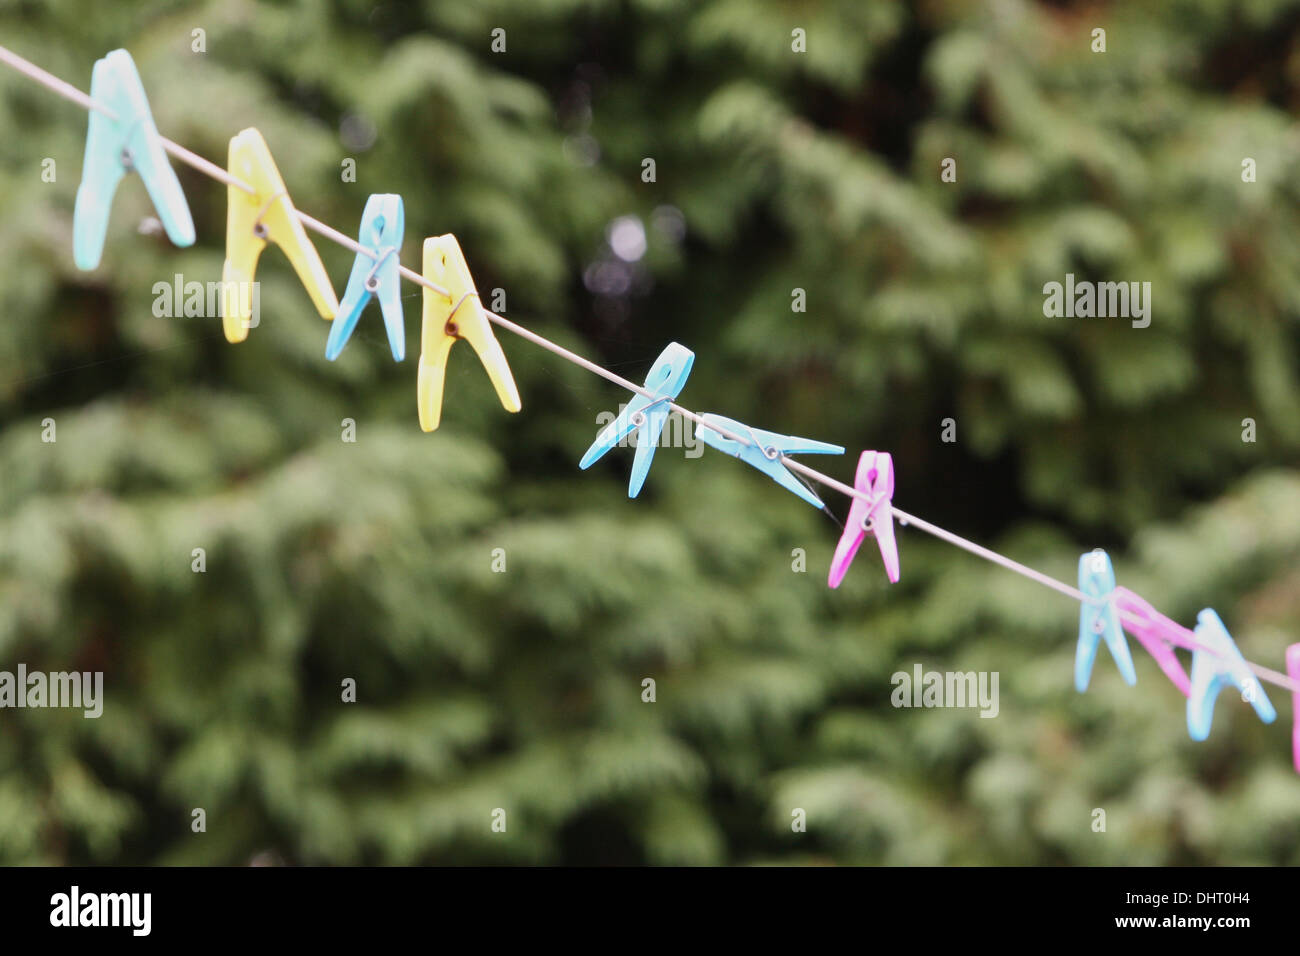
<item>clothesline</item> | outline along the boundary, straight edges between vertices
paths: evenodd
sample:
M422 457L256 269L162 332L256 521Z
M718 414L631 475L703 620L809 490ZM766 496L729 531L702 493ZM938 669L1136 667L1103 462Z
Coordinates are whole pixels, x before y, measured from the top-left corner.
M1071 585L891 505L890 509L901 525L914 528L1051 589L1078 602L1100 604L1104 600L1090 597ZM629 391L662 403L663 397L490 310L482 310L490 322L578 366ZM84 109L98 111L116 121L115 113L76 87L0 45L0 61ZM254 188L207 159L166 138L160 137L164 149L178 160L217 181L255 196ZM852 498L872 501L871 494L850 486L788 456L780 455L778 459L786 468ZM295 207L293 212L305 227L353 252L377 259L376 252ZM665 405L685 418L746 446L756 444L749 436L737 434L675 402L667 401ZM1281 672L1247 661L1250 670L1264 681L1300 694L1300 683ZM1220 658L1219 651L1200 642L1192 630L1179 626L1179 637L1162 638L1174 645ZM400 275L450 301L450 291L400 263ZM1142 625L1142 619L1118 609L1118 617L1132 625Z

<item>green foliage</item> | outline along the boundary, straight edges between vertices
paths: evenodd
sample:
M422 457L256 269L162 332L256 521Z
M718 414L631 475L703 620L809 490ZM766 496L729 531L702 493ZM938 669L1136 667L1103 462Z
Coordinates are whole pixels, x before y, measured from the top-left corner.
M839 529L726 455L662 449L640 500L624 496L631 450L617 450L585 474L575 466L619 390L502 331L525 409L506 415L466 345L453 350L442 429L422 435L414 409L419 289L407 287L408 362L394 368L373 306L336 364L323 361L326 330L278 250L262 257L262 322L240 346L224 343L218 318L157 318L154 283L220 278L226 188L180 167L200 241L185 251L136 228L151 209L138 181L118 190L103 267L85 275L71 265L71 220L85 131L85 113L5 69L0 84L0 669L103 670L107 702L97 721L63 710L0 710L0 863L244 863L254 858L310 863L1300 863L1300 781L1288 765L1288 694L1270 728L1225 694L1209 742L1188 741L1181 697L1141 654L1137 689L1125 686L1103 652L1086 696L1071 686L1076 611L1070 602L909 529L899 529L903 582L888 586L869 542L840 591L821 580ZM636 380L674 338L698 353L685 405L848 446L849 456L815 462L846 482L862 446L894 452L901 506L1068 581L1082 549L1110 548L1121 580L1182 621L1214 605L1249 658L1275 668L1300 629L1300 349L1300 231L1290 51L1300 33L1300 3L1187 1L1075 7L1056 3L522 0L380 5L349 0L98 3L54 0L0 4L6 45L85 90L94 58L123 45L135 55L163 133L221 163L229 137L248 125L263 131L297 205L350 234L369 192L401 192L407 204L406 264L417 267L423 236L457 233L481 291L506 290L509 317ZM1152 282L1152 323L1044 317L1042 287L1065 277ZM894 709L892 674L925 669L1000 673L1000 712ZM605 230L620 215L645 223L648 250L636 264L614 257ZM352 255L322 240L325 265L342 282ZM1107 29L1107 53L1089 51L1095 26ZM944 157L957 159L957 182L939 181ZM1241 181L1242 158L1257 160L1258 182ZM792 289L806 290L808 312L791 313ZM957 443L939 440L945 417L957 420ZM791 52L792 29L806 30L807 53Z

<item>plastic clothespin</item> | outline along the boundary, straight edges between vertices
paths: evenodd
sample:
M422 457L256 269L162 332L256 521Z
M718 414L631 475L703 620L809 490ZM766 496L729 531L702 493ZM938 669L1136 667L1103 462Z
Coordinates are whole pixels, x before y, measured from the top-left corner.
M1123 586L1114 588L1113 602L1121 617L1121 624L1127 632L1137 638L1151 655L1172 683L1187 697L1190 693L1190 680L1174 650L1179 638L1185 639L1191 632L1159 612L1146 600Z
M846 523L832 559L828 579L829 588L838 588L866 535L875 536L890 582L897 582L900 577L900 565L893 525L891 501L896 486L891 454L867 450L861 453L855 477L855 490L871 495L870 501L855 497L852 502Z
M637 431L636 448L628 489L628 498L636 498L648 474L659 439L670 413L669 403L679 395L691 371L695 357L692 351L675 342L668 345L656 360L645 381L645 387L657 397L652 399L638 393L628 403L621 413L600 432L579 463L581 469L587 469L632 432Z
M256 128L247 128L233 137L229 145L228 171L255 191L251 195L235 185L228 185L228 206L226 256L223 271L223 324L227 341L234 343L247 339L252 309L252 288L258 261L268 242L275 242L289 259L320 315L328 321L337 313L338 303L331 283L318 254L308 238L264 139Z
M460 339L468 341L478 356L495 388L502 405L510 412L521 411L521 401L506 358L485 314L459 244L452 234L426 238L423 248L423 277L445 287L451 295L449 299L425 287L423 296L422 347L418 371L418 409L421 428L428 433L440 425L447 362L452 346Z
M327 340L326 359L335 360L346 345L371 297L378 297L394 361L403 361L405 353L405 327L400 288L400 253L404 230L404 209L401 197L395 194L373 194L368 198L361 220L358 243L375 255L358 252L345 291Z
M1124 679L1130 685L1136 684L1136 674L1133 662L1113 600L1116 581L1111 561L1105 551L1098 549L1081 556L1078 568L1079 589L1089 600L1082 601L1075 667L1075 687L1080 692L1086 691L1100 640L1104 640Z
M844 447L802 438L782 435L754 428L728 418L713 414L705 414L703 423L697 425L696 437L716 449L739 459L764 473L771 479L816 507L824 509L824 505L815 493L796 478L780 460L787 454L844 454ZM747 444L724 437L715 427L750 439Z
M1296 771L1300 774L1300 689L1295 689L1293 693L1293 760ZM1291 680L1300 684L1300 642L1288 646L1285 657L1288 676Z
M133 59L125 49L117 49L95 62L89 94L97 105L112 112L112 117L97 109L90 110L83 170L74 208L74 259L78 269L91 270L100 264L112 203L119 183L129 171L138 172L171 242L185 248L196 241L193 221L179 181L169 163Z
M1193 653L1187 711L1189 733L1192 739L1200 741L1209 738L1215 700L1225 685L1231 684L1240 690L1244 699L1251 704L1262 721L1269 724L1276 719L1276 712L1263 690L1261 683L1255 676L1215 611L1207 608L1199 613L1194 635L1203 649L1196 649Z

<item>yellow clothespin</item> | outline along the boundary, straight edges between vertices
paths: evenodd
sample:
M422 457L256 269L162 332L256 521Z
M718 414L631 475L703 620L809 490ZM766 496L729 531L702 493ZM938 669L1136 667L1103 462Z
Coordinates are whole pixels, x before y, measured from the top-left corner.
M275 242L286 254L320 314L325 319L332 320L338 309L338 302L328 276L299 219L264 139L257 129L248 127L230 140L228 171L255 190L251 195L235 185L228 186L228 212L226 258L223 270L223 324L227 340L232 343L243 341L256 320L251 321L253 283L258 260L268 242Z
M418 406L421 429L426 432L435 431L440 422L447 361L452 347L459 338L468 341L484 366L502 404L510 412L520 412L521 400L504 354L492 331L457 240L452 234L426 238L423 247L423 274L425 278L448 289L450 299L426 287L423 294L422 343L418 369Z

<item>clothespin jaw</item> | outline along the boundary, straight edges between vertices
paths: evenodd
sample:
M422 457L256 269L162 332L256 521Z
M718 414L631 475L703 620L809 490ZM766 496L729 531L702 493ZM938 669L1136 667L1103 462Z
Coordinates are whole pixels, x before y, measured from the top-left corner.
M130 170L138 172L171 242L185 248L195 242L195 229L183 191L168 159L150 110L140 77L129 52L118 48L94 63L90 94L95 103L112 113L112 117L97 109L90 109L82 176L74 207L74 259L78 269L91 270L100 264L113 199L119 183Z
M1300 774L1300 689L1295 689L1293 693L1293 760L1296 771ZM1288 677L1294 682L1300 685L1300 643L1294 643L1287 648L1285 657Z
M1077 691L1084 692L1087 688L1100 640L1104 640L1124 679L1130 685L1136 684L1136 673L1130 652L1112 598L1117 583L1109 557L1101 548L1081 556L1078 571L1079 589L1088 600L1082 601L1075 667L1075 683Z
M447 360L452 346L460 339L468 341L480 359L503 406L509 412L519 412L522 406L511 371L482 306L459 244L452 234L426 238L423 248L423 276L449 290L450 299L425 287L423 296L422 341L418 372L418 406L421 429L428 433L440 425Z
M816 507L824 509L824 505L818 496L794 476L781 461L782 456L807 453L844 454L844 447L797 437L782 435L754 428L734 420L713 414L704 414L702 423L696 425L696 438L716 449L741 460L762 472L780 485ZM750 440L747 444L725 437L715 427Z
M1121 624L1126 631L1138 639L1155 660L1165 674L1184 696L1190 695L1190 680L1175 652L1175 640L1190 633L1183 627L1157 611L1149 602L1126 588L1120 586L1115 588L1113 602L1121 618Z
M876 539L889 580L895 584L900 578L900 566L893 524L891 504L895 486L895 480L892 457L888 452L862 451L855 476L855 490L871 496L869 501L857 497L853 499L845 526L832 559L828 579L829 588L838 588L866 535L871 533Z
M374 255L358 252L326 346L326 359L335 360L346 345L371 297L378 297L394 361L403 361L405 352L405 326L401 298L400 253L404 231L404 208L401 196L394 194L372 194L368 199L362 216L358 243Z
M579 467L584 470L588 468L621 442L633 431L637 431L636 448L628 490L628 498L636 498L648 474L659 439L670 414L669 403L679 395L691 371L695 357L692 351L676 342L669 344L656 360L645 381L645 388L657 397L653 399L636 393L615 420L605 426L579 462Z
M228 169L231 174L254 189L251 195L233 184L228 186L228 204L226 257L223 269L223 326L227 340L232 343L243 342L252 326L252 289L258 261L268 242L276 243L288 258L322 318L330 321L337 313L338 303L328 276L318 254L308 238L264 139L256 128L247 128L233 137L229 146Z
M1196 649L1193 653L1187 711L1189 734L1193 740L1203 741L1209 737L1215 701L1220 691L1229 683L1239 689L1264 723L1272 723L1277 716L1261 685L1215 611L1206 608L1199 613L1195 636L1202 649Z

